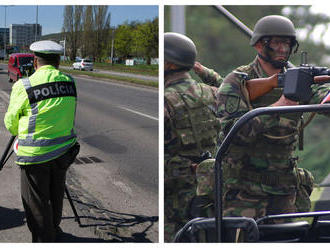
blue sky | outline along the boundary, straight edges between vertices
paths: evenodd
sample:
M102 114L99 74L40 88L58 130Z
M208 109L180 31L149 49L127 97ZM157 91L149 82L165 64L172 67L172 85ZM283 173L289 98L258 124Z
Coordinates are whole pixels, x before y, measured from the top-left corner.
M151 20L158 15L158 6L145 6L141 5L137 6L131 5L122 6L118 5L109 6L109 10L111 13L111 26L116 26L121 24L125 22ZM62 27L63 23L63 18L64 6L38 5L38 23L42 25L42 35L61 32ZM36 12L37 8L36 5L23 6L21 5L11 5L6 8L7 17L6 19L7 29L10 24L36 23ZM5 23L5 7L0 5L0 27L4 27Z

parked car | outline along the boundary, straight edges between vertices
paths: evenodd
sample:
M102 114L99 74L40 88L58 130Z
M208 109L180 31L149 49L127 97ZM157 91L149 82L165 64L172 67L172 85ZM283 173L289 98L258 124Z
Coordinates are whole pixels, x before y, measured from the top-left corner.
M8 81L11 82L16 81L23 77L30 76L34 71L33 60L34 62L34 56L33 54L21 53L15 53L10 55L8 62Z
M73 63L73 69L76 70L74 69L83 70L88 70L92 71L93 69L93 62L91 60L87 59L77 59L75 63Z

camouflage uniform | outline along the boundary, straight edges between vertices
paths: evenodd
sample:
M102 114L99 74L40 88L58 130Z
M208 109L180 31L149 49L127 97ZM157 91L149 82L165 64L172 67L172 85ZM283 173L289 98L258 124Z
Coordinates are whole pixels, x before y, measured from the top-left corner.
M309 211L310 205L309 196L313 186L313 178L310 172L297 167L297 158L293 157L298 141L298 132L301 125L301 114L285 114L281 115L266 115L255 118L246 124L241 130L231 144L227 154L222 163L224 172L224 216L243 216L257 218L271 214ZM276 88L270 92L250 102L244 80L232 71L224 80L217 94L217 116L220 117L221 131L218 136L220 143L235 122L244 114L253 108L269 106L278 100L282 94L282 89ZM198 186L197 191L198 195L213 194L214 183L210 180L213 176L213 163L207 163L198 167L197 174ZM238 67L235 71L246 72L250 79L268 77L256 58L250 65ZM319 86L313 84L313 95L309 103L311 104L320 103L330 89L329 83Z
M165 241L168 242L174 238L174 234L190 219L190 204L192 199L195 195L196 185L195 169L198 163L202 160L201 156L204 152L208 151L212 153L215 148L217 133L220 126L219 122L215 116L215 100L216 88L194 81L187 72L179 72L168 76L165 80L164 101L165 105L164 110L164 139L165 201L165 208L164 212L165 218Z
M203 71L200 73L196 73L203 82L204 83L208 85L216 87L220 87L221 83L223 82L223 78L216 72L212 69L206 68L208 67L203 66Z

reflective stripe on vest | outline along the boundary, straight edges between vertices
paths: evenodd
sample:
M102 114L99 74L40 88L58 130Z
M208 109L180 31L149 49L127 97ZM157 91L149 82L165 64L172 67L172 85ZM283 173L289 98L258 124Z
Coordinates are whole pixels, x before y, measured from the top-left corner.
M37 156L17 156L17 162L21 162L36 163L50 160L61 155L62 154L63 154L74 144L71 144L67 145L58 149L45 154Z
M18 145L21 146L31 146L35 147L48 146L56 145L64 143L76 137L76 135L72 128L71 133L71 134L67 136L64 136L52 139L42 139L34 140L30 138L23 139L19 139L18 141Z
M38 106L37 102L34 102L30 103L32 115L30 116L28 126L28 133L25 139L18 139L18 145L21 146L30 146L34 147L49 146L56 145L64 143L69 140L75 138L76 136L73 129L71 130L71 134L67 136L58 137L53 139L39 139L37 140L33 139L33 134L35 133L36 125L36 120L38 112ZM30 82L29 78L24 78L22 79L23 85L28 95L28 97L30 92L33 92L32 88L33 88ZM74 86L74 93L70 90L67 91L67 97L68 96L76 96L76 90ZM55 96L51 95L47 98L43 97L44 98L39 100L43 100L55 97ZM20 157L21 158L31 158L27 156L22 156L24 157ZM41 92L42 92L42 90L40 91L40 87L36 88ZM66 96L66 94L61 94L61 96L65 96ZM43 89L47 89L47 88L48 83L45 88ZM31 162L27 160L23 161L29 162ZM19 161L19 157L18 157L17 161ZM29 101L31 99L30 96Z
M36 120L38 112L38 107L37 103L32 103L34 104L30 104L31 108L31 114L32 114L29 118L28 129L28 133L26 139L31 139L32 141L33 133L35 132L36 124ZM23 85L27 92L28 89L32 87L30 82L29 78L23 78L22 81Z

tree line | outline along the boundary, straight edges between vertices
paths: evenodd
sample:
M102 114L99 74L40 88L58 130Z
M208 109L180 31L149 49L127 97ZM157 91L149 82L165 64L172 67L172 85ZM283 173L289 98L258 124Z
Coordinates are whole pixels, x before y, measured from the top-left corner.
M66 53L73 62L77 56L92 58L94 61L101 62L108 60L112 55L122 60L135 57L144 58L149 65L152 58L158 57L158 17L144 22L139 22L135 21L130 23L127 22L117 27L111 27L111 12L108 11L108 6L84 6L78 5L72 6L66 5L64 11L64 19L62 31L63 38L66 42Z

